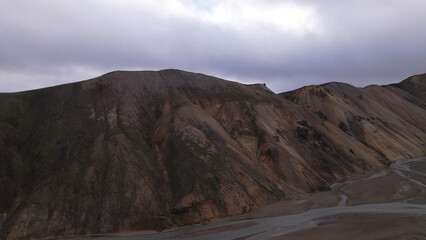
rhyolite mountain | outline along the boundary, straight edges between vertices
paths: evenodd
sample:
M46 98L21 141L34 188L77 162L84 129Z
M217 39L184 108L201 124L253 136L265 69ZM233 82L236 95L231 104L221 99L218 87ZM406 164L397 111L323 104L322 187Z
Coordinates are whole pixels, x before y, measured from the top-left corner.
M174 70L135 72L117 71L86 81L25 92L0 94L0 233L2 239L17 239L113 232L147 229L162 229L207 221L215 218L244 213L263 205L284 199L302 199L310 192L326 190L332 182L349 174L388 164L395 160L426 155L426 116L425 97L426 75L417 75L393 85L358 88L342 83L331 83L319 86L310 86L277 95L262 84L245 85L204 75Z

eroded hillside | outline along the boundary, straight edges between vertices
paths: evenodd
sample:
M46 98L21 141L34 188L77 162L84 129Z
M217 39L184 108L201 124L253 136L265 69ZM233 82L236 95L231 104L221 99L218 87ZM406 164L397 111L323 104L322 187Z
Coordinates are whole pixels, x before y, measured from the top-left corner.
M166 70L157 72L113 72L91 80L27 92L0 95L0 223L2 238L13 239L150 229L160 229L206 221L214 218L243 213L263 205L283 199L298 199L313 191L326 190L330 183L348 174L383 165L398 159L425 155L426 123L425 104L420 91L410 93L410 78L396 86L372 86L362 89L338 83L307 87L288 93L277 95L261 84L245 85L208 76L175 70ZM425 86L425 80L416 80L416 86Z

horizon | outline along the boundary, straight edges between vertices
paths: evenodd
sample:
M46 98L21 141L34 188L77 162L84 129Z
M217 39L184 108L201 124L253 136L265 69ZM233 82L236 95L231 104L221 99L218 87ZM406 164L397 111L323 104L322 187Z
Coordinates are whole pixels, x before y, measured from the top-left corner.
M339 83L348 84L357 88L365 88L369 86L375 85L382 86L399 83L411 77L419 75L426 74L426 73L419 73L408 76L404 78L399 81L386 84L377 84L373 83L363 86L356 86L350 83L334 81L326 82L319 84L312 84L306 85L296 88L284 91L277 92L270 88L267 83L263 82L256 82L246 83L229 79L227 79L199 72L192 72L184 70L178 69L172 69L168 69L154 70L116 70L112 71L93 77L86 79L68 82L60 83L53 85L45 86L37 88L31 89L27 89L19 91L10 91L8 92L0 91L0 94L10 94L27 92L40 90L64 85L82 83L80 82L90 81L108 74L116 72L155 72L166 71L170 70L181 71L196 74L202 74L207 76L214 77L218 78L222 80L233 82L245 85L261 84L265 84L266 87L276 94L280 94L282 93L294 91L303 88L311 86L317 86L325 84L334 83Z

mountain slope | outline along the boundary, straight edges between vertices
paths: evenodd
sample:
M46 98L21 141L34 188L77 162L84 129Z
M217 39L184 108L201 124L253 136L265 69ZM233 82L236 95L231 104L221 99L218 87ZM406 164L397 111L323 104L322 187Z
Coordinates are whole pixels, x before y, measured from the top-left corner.
M407 92L411 95L417 98L422 102L424 103L426 102L426 98L425 94L426 90L426 72L425 74L421 74L412 76L408 78L397 84L393 84L389 86L399 88Z
M330 121L333 125L337 126L353 138L357 139L360 143L378 153L385 158L392 160L405 158L409 152L415 155L421 155L425 148L424 145L426 128L425 121L426 117L422 101L392 86L386 86L382 87L374 85L362 89L341 83L331 83L323 85L306 87L289 93L282 93L285 98L290 99L297 104L304 106L311 111Z
M166 70L157 72L113 72L91 80L27 92L0 95L0 223L2 238L13 239L150 229L160 229L206 221L219 217L243 213L260 206L283 199L301 199L309 192L326 189L329 184L347 174L379 166L401 158L425 155L425 127L426 111L419 106L424 103L418 95L411 95L408 90L392 86L358 89L344 84L332 84L304 88L278 96L261 84L245 85L208 76L175 70Z

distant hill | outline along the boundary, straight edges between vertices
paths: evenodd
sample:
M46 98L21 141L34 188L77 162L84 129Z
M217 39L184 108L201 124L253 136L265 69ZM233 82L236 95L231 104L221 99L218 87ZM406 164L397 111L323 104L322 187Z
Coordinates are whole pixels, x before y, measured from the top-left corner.
M150 229L160 229L208 221L215 218L244 213L263 205L284 199L301 199L309 192L326 190L332 182L348 174L388 164L395 160L426 155L425 74L411 77L398 84L360 88L341 83L305 87L291 92L275 94L262 84L245 85L204 75L176 70L129 72L117 71L86 81L26 92L0 94L0 235L2 239L17 239Z

